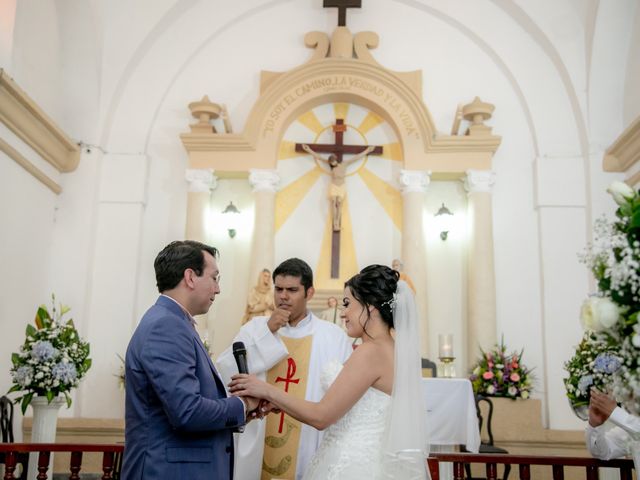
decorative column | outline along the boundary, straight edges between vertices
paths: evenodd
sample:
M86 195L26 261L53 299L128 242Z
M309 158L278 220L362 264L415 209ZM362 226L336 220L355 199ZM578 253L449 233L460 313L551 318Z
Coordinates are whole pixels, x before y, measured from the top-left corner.
M495 179L495 173L491 171L467 170L464 182L464 186L468 193L468 210L469 232L467 301L468 305L467 326L467 362L470 366L478 355L480 346L483 350L490 349L497 340L496 317L496 301L495 284L492 209L492 199L491 192Z
M210 201L211 191L217 187L217 178L214 174L214 171L209 169L187 169L185 175L188 185L187 217L185 234L187 239L200 241L206 243L207 239L206 230L206 217L208 210Z
M422 354L426 356L429 344L427 336L428 328L426 293L426 261L423 222L423 209L425 193L430 182L430 172L411 170L401 170L399 179L403 200L403 218L402 249L401 253L406 273L411 277L416 288L416 299L420 317L421 349Z
M207 217L209 210L211 191L217 187L217 178L212 169L187 169L185 175L188 185L186 232L185 235L186 239L200 241L204 243L208 242L206 227ZM208 314L196 316L196 329L201 338L208 339Z
M249 181L253 189L255 204L255 213L253 239L250 264L249 278L252 286L260 270L267 268L271 270L275 269L274 260L275 250L274 246L275 228L275 196L280 178L275 170L251 169L249 175Z

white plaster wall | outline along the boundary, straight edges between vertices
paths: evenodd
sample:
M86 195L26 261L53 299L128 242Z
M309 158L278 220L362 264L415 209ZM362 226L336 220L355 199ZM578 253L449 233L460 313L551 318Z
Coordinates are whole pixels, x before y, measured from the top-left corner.
M11 69L11 59L13 47L13 37L15 20L16 6L16 0L0 0L0 66L5 69Z
M633 23L632 36L630 40L630 46L628 53L625 83L624 89L623 110L624 108L623 123L626 127L640 115L640 88L638 84L640 80L640 8L636 7L635 17Z
M34 307L53 288L70 304L84 334L92 341L95 363L71 414L103 417L123 415L116 381L117 359L138 319L155 298L152 263L156 254L168 241L184 237L187 157L178 137L191 121L186 105L207 93L213 101L227 103L235 131L241 131L258 92L259 70L286 70L306 60L311 52L303 47L303 34L314 29L331 33L337 16L315 0L180 1L90 2L76 9L73 2L18 1L11 47L10 75L75 139L100 146L84 153L78 171L60 176L64 191L58 199L4 157L0 159L2 242L11 242L12 250L2 250L2 263L21 273L28 288L5 278L9 301L0 306L4 318L19 323L32 317ZM525 347L526 364L536 368L538 394L544 401L551 428L580 428L569 416L560 383L561 365L579 338L578 307L590 288L589 277L575 257L589 237L592 218L614 208L603 190L613 175L601 173L601 152L639 112L638 49L638 7L633 0L591 3L582 10L572 2L488 1L368 0L363 9L347 13L351 31L373 30L380 34L380 47L372 53L381 64L396 70L422 70L423 96L439 131L449 132L457 104L471 101L477 95L497 106L490 123L504 140L493 161L498 180L493 193L498 329L511 349ZM252 279L247 278L250 227L231 241L220 228L214 228L209 240L221 249L222 291L207 321L216 352L228 344ZM453 317L458 352L464 352L460 328L464 307L464 238L453 238L445 245L426 236L430 297L446 291L450 303L430 305L430 347L433 352L438 331ZM235 194L242 211L252 212L252 196L246 180L223 180L212 195L212 210L220 210ZM467 200L456 183L433 184L425 197L425 218L443 198L462 208ZM53 240L52 244L39 236L17 237L12 232L33 228L36 219ZM21 339L3 340L1 363ZM444 279L444 290L437 290L433 278ZM51 201L59 205L54 223ZM8 383L7 374L0 375L0 387Z
M4 393L12 386L9 371L11 364L11 353L18 352L19 346L24 342L26 325L34 319L38 304L50 303L51 287L47 280L49 275L49 260L52 254L51 240L55 227L56 207L58 201L54 193L34 178L4 153L0 151L0 206L0 256L1 274L0 279L0 323L3 332L0 344L0 392ZM20 441L22 437L19 427L22 416L18 405L15 409L16 440Z

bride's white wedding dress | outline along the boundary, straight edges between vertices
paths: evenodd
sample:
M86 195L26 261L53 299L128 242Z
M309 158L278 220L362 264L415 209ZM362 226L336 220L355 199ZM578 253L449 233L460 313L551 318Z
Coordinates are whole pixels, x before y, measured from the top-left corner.
M340 419L326 430L319 448L309 465L303 478L305 480L375 480L382 478L382 443L391 403L391 396L371 386L352 408ZM342 365L337 362L332 362L325 367L321 377L321 383L326 392L341 371Z

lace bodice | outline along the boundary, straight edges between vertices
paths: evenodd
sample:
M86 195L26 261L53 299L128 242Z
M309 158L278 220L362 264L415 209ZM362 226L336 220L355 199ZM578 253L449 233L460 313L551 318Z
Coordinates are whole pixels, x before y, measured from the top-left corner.
M326 429L320 446L305 472L304 480L356 480L360 479L373 480L380 477L382 438L385 430L391 397L383 392L370 387L355 405L338 421ZM322 385L326 392L343 367L337 362L330 362L321 375Z

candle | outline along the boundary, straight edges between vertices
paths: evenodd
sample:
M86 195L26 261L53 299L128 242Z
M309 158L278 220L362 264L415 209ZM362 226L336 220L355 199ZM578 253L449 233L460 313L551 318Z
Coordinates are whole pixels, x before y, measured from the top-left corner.
M454 358L453 351L453 334L439 334L439 358Z

